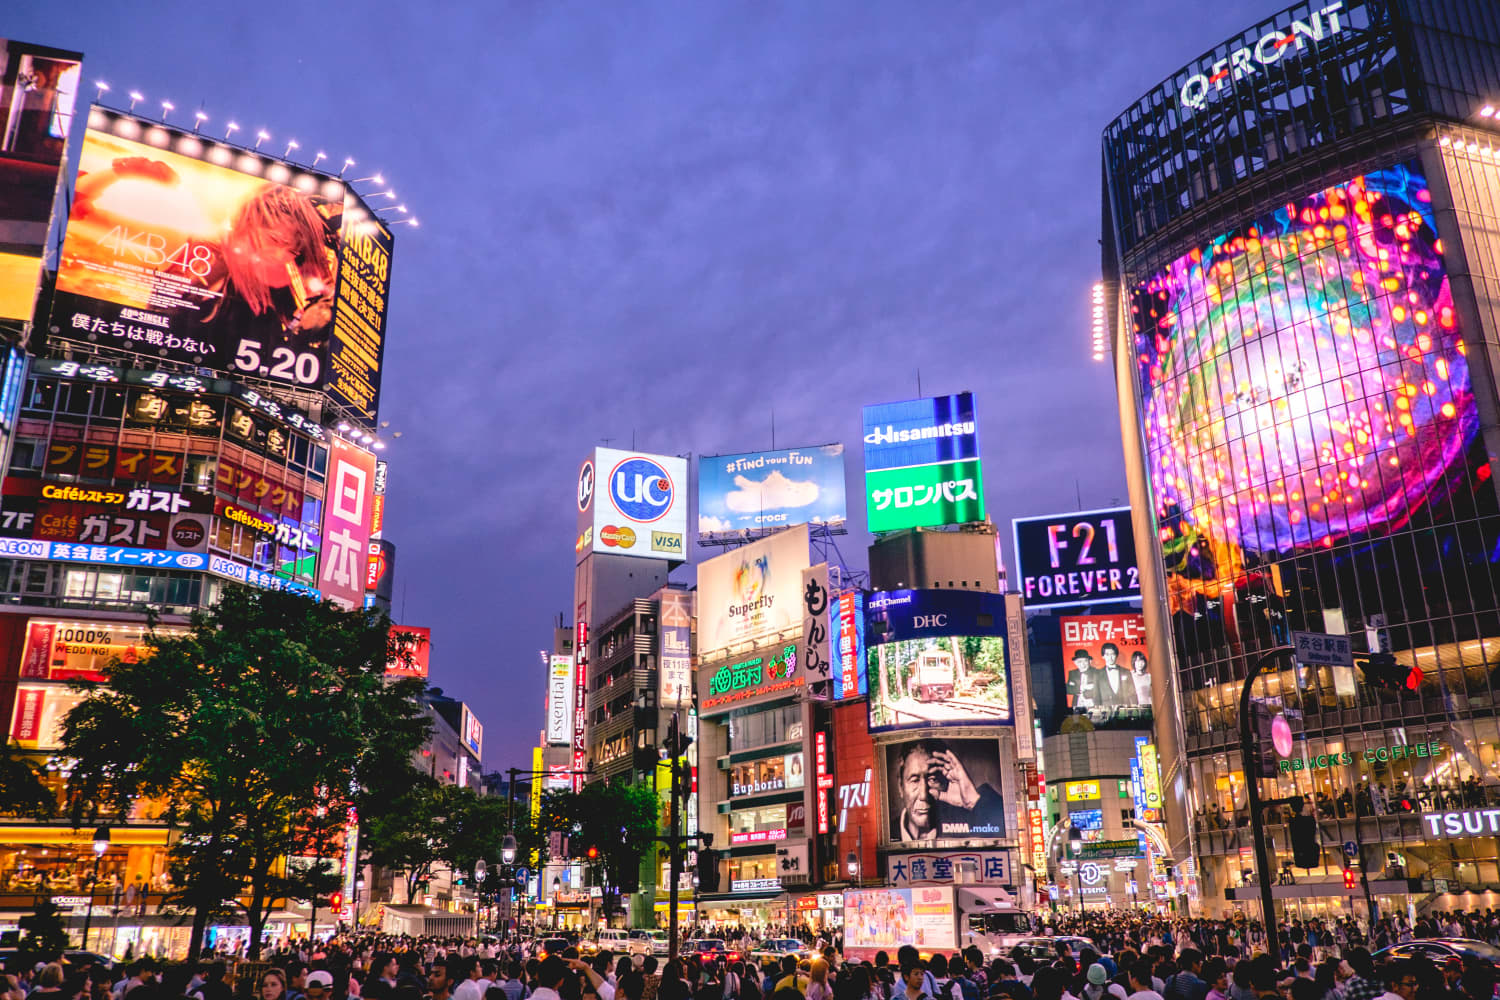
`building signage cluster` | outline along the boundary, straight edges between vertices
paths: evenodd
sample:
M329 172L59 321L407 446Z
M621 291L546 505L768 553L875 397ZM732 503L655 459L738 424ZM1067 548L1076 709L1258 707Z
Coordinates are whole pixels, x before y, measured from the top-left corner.
M704 539L756 537L769 531L803 523L841 530L847 520L843 444L805 448L703 457L699 465L698 500L698 535Z
M1134 600L1141 595L1130 508L1125 507L1018 519L1013 521L1014 542L1022 597L1028 610Z
M877 533L915 527L981 522L985 516L984 489L972 392L867 406L863 408L866 507L869 531Z

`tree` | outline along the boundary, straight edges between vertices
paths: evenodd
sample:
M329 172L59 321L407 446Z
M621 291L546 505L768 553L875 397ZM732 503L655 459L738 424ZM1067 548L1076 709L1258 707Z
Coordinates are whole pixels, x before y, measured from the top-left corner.
M371 864L400 873L405 877L408 900L415 898L423 884L430 882L436 873L446 867L457 878L467 878L480 858L493 865L500 863L503 839L507 831L506 801L477 795L469 789L425 780L411 787L368 825L363 843Z
M77 761L67 790L74 823L92 820L106 812L122 815L142 796L162 802L165 820L179 832L170 853L176 889L167 900L195 912L189 954L198 954L208 919L238 898L250 928L250 958L258 957L262 929L273 905L284 899L311 899L315 903L330 890L331 872L350 819L419 779L410 759L429 730L417 700L423 682L385 679L385 668L392 649L387 618L375 611L347 611L294 594L229 588L218 606L194 614L186 635L160 635L153 617L145 644L151 654L132 663L116 660L103 669L104 682L78 684L88 695L64 720L63 751Z
M39 767L26 756L24 749L12 743L0 744L0 815L17 816L41 820L50 818L56 810L56 797L43 781Z
M574 860L581 860L601 875L605 884L615 889L635 882L642 862L647 856L656 857L661 805L658 795L648 787L619 779L612 782L595 782L584 785L582 791L556 790L543 794L536 829L563 831L570 839L569 851ZM589 848L597 849L598 857L591 861L588 857ZM541 849L544 857L547 846L543 843Z
M19 927L24 933L19 942L18 948L19 956L27 968L37 962L51 962L59 959L69 944L67 933L58 907L48 900L40 900L35 906L32 913L19 919Z

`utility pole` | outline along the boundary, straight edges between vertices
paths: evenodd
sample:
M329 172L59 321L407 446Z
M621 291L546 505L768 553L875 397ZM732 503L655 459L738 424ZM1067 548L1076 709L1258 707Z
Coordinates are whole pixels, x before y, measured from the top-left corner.
M669 725L668 748L671 769L670 810L670 828L668 832L669 856L669 960L675 959L678 953L679 935L678 899L682 859L679 832L679 822L681 806L681 783L678 757L679 737L679 712L673 711Z
M1252 664L1242 686L1239 709L1241 763L1245 777L1260 898L1269 954L1274 961L1280 961L1278 930L1272 892L1272 876L1266 842L1259 785L1260 777L1258 768L1252 768L1252 755L1258 765L1258 754L1252 754L1253 744L1250 705L1253 684L1264 668L1278 659L1296 653L1292 646L1282 646L1265 653Z

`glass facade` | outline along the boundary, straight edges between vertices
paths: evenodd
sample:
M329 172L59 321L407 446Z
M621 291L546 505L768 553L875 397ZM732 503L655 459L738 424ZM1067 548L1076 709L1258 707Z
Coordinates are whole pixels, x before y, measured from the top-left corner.
M1494 368L1500 315L1500 134L1477 127L1479 106L1500 89L1500 8L1474 0L1400 0L1387 4L1300 4L1266 20L1168 79L1105 131L1105 280L1120 294L1115 342L1130 362L1121 368L1122 408L1137 420L1141 457L1132 473L1149 502L1162 590L1146 621L1169 637L1180 712L1187 839L1202 864L1208 906L1253 878L1244 768L1238 755L1239 691L1251 663L1301 630L1349 636L1356 654L1386 652L1413 674L1409 690L1375 686L1361 667L1296 667L1283 660L1254 686L1253 697L1290 722L1292 750L1278 749L1260 789L1268 801L1300 797L1319 824L1324 863L1296 878L1329 884L1328 897L1342 897L1340 844L1355 842L1378 903L1402 905L1436 885L1477 892L1500 887L1496 844L1424 837L1424 814L1500 803L1500 508L1490 459L1500 441ZM1267 810L1275 870L1289 863L1288 807Z

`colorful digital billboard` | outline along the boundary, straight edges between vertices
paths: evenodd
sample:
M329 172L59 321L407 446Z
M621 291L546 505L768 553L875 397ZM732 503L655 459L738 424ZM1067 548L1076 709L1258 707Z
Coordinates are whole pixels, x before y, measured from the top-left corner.
M877 533L921 526L935 526L982 521L985 516L984 489L972 392L867 406L862 409L865 470L865 496L869 531Z
M385 674L391 676L427 679L430 671L431 631L429 627L403 626L393 625L390 630L389 641L389 655Z
M96 107L91 110L59 269L51 322L59 339L85 341L304 389L325 389L357 423L372 425L377 404L391 248L390 234L342 181L246 150Z
M801 522L841 529L847 519L843 444L833 444L813 447L703 457L699 464L698 499L698 533L701 538L733 538L760 535Z
M324 514L321 554L319 560L319 586L328 598L348 608L361 608L366 579L366 564L375 468L374 454L336 437L331 440L328 460L327 499Z
M581 561L590 552L667 560L678 564L685 560L688 519L688 485L687 462L683 458L598 447L584 460L579 470L576 496L579 532L575 547L576 558Z
M1152 706L1151 683L1144 616L1136 611L1116 614L1061 617L1059 622L1065 673L1065 705L1070 713L1087 715L1095 725L1112 721L1150 722Z
M0 319L31 321L40 280L54 204L81 81L81 53L0 38Z
M1480 423L1465 351L1480 337L1463 329L1445 268L1431 194L1419 163L1412 161L1357 176L1281 206L1193 249L1130 291L1147 463L1171 609L1188 620L1213 615L1233 622L1238 600L1266 600L1253 591L1272 558L1363 544L1426 518L1443 520L1443 506L1465 488L1493 491L1488 460L1474 444Z
M997 839L1005 835L1006 802L1003 796L998 739L919 737L884 746L890 842L906 844L933 844L948 840Z
M754 642L800 625L803 621L802 572L811 566L808 527L800 524L707 560L698 565L698 650L701 659L711 656L717 651Z
M867 694L867 675L865 665L865 596L862 590L846 590L835 594L829 614L830 644L832 663L833 698L851 698Z
M970 591L907 590L874 592L869 598L866 613L867 671L871 730L941 726L1013 723L1014 719L1009 680L1004 596Z
M1139 599L1140 585L1130 508L1124 507L1014 519L1013 527L1020 593L1027 610L1074 606Z

